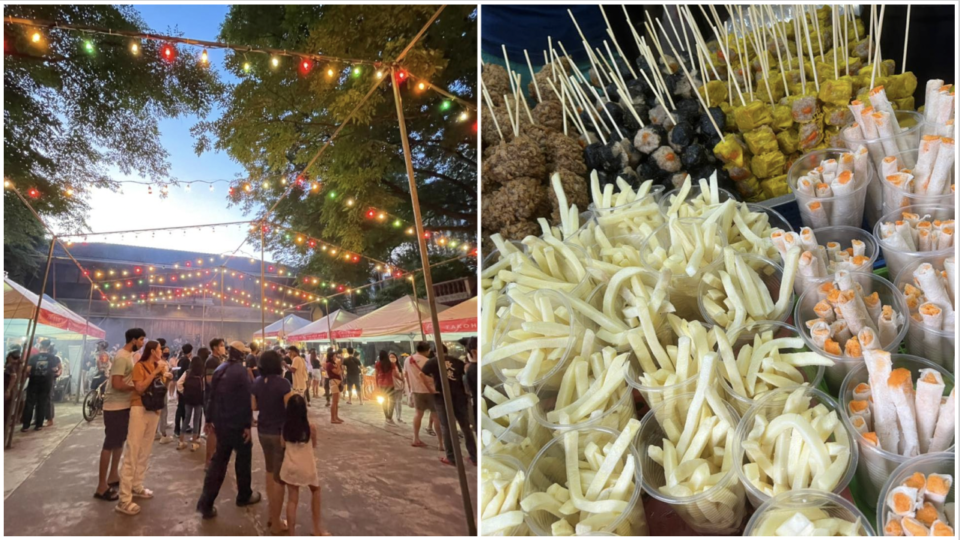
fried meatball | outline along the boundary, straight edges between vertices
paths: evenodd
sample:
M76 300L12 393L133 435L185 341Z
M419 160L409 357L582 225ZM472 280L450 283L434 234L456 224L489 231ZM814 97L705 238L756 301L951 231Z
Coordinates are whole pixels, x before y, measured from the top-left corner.
M502 96L511 94L511 88L510 79L505 67L495 64L484 64L482 72L482 80L487 89L494 104L497 105L502 105Z
M585 176L587 173L587 168L584 161L582 148L577 140L557 132L552 132L548 136L545 142L545 152L546 164L548 173L561 169L565 169L568 171L580 176Z
M483 226L490 229L498 229L504 226L537 217L536 213L538 209L544 202L546 192L539 178L521 177L504 183L500 188L483 196L482 215Z
M495 153L484 162L483 171L484 185L497 184L502 184L521 177L536 178L543 178L546 172L544 158L537 143L529 137L522 135L506 143L501 143Z
M548 100L537 104L532 110L535 121L537 124L554 130L562 133L564 120L563 113L563 106L560 101L552 100ZM575 128L568 126L568 130Z

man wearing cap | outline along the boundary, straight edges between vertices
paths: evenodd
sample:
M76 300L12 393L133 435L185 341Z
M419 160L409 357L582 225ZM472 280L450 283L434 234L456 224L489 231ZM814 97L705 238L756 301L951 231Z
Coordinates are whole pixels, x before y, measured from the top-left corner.
M206 429L216 434L216 449L205 477L202 495L197 504L197 509L206 520L218 515L214 504L225 478L231 454L236 451L235 470L238 488L236 503L239 507L254 504L261 500L261 494L251 490L251 467L252 453L251 430L252 421L251 384L248 371L244 365L244 358L250 351L242 341L232 341L227 348L228 360L215 369L209 388L210 398L207 405L206 415L207 419Z

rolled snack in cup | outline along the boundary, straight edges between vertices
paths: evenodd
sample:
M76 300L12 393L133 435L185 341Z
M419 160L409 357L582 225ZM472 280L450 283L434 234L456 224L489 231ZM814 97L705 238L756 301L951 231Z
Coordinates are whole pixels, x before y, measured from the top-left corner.
M868 326L875 329L876 325L870 319L862 299L856 291L851 289L841 291L838 300L838 306L843 319L852 334L858 333L863 327Z
M935 105L939 97L939 89L944 86L944 81L940 79L932 79L927 81L925 89L925 105L924 116L926 124L931 124L936 122L938 108Z
M880 165L880 171L881 177L885 178L891 175L898 173L900 170L899 161L896 156L888 156L883 158Z
M869 376L870 385L873 393L874 417L877 436L881 449L897 454L900 442L900 435L897 423L897 412L887 383L892 370L892 365L890 353L882 350L864 350L864 357Z
M917 412L917 425L920 453L924 454L928 452L932 441L939 413L941 399L945 385L942 376L936 369L921 369L919 378L916 384L916 403L915 408Z
M909 150L910 143L908 139L901 135L901 129L895 112L887 97L884 87L881 85L870 91L869 96L871 103L876 110L887 115L890 126L890 131L894 138L895 143L899 151L904 151ZM904 155L905 166L912 168L913 164L910 160L910 156Z
M950 183L950 176L955 164L955 148L954 139L943 137L937 155L935 164L931 173L927 191L928 195L938 195L943 194Z
M902 455L908 457L919 455L919 446L916 422L915 395L911 372L904 368L899 368L892 371L888 381L888 385L893 402L897 412L897 416L900 426L903 443Z
M853 193L856 187L854 180L853 175L850 171L844 171L839 174L830 186L833 194L837 199L833 202L832 217L832 223L840 223L852 210L856 203L847 196Z
M934 473L932 473L927 477L925 493L925 498L929 500L938 508L942 508L952 485L953 479L950 475Z
M938 124L944 124L949 120L953 118L955 105L955 94L953 85L945 85L938 90L938 95L936 115L934 122Z
M901 208L910 204L910 198L899 192L912 193L915 182L915 177L909 173L899 172L884 176L884 181L895 189L890 189L884 190L885 204L888 208Z
M862 125L863 121L862 114L865 107L862 101L855 99L848 106L848 108L851 112L855 121L855 125ZM858 137L862 139L864 137Z
M878 331L878 335L881 347L885 347L894 341L898 333L898 329L902 322L902 315L894 312L892 306L884 305L881 310L881 314L877 321Z
M878 349L881 348L880 342L876 332L871 327L864 327L858 332L857 337L860 344L863 349L868 350Z
M884 155L893 155L900 151L896 140L893 123L890 118L896 118L891 113L877 111L871 115L877 128Z
M915 182L914 186L916 194L928 194L928 186L931 174L934 166L941 142L941 137L934 135L925 135L921 139L916 166L912 170Z
M951 312L954 310L953 299L948 292L946 286L941 278L940 273L929 263L922 263L914 270L913 275L915 281L923 292L926 299L927 303L935 304L945 312Z
M955 397L956 389L954 388L947 399L940 407L935 432L929 448L929 452L936 452L945 451L954 444L955 424Z
M821 201L817 200L810 200L803 207L806 211L809 221L814 228L819 228L829 226L830 222L825 208Z
M889 492L885 503L893 514L901 518L906 517L914 517L916 513L917 502L918 498L922 498L917 488L905 486L899 486Z

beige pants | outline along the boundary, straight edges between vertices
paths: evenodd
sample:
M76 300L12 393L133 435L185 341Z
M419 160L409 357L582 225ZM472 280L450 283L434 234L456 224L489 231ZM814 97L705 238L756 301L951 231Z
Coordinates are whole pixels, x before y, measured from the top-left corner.
M123 456L121 471L119 500L122 505L131 502L133 492L139 492L144 489L143 482L146 473L155 435L160 418L159 411L147 411L141 406L132 406L130 413L130 418L127 439Z

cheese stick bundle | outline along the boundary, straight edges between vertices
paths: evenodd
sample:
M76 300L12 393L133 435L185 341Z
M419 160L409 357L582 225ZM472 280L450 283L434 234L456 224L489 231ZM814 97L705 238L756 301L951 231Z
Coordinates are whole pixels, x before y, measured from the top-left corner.
M631 353L618 354L614 347L605 347L600 351L584 356L577 356L566 366L559 388L555 389L548 386L541 387L537 392L535 414L538 421L548 428L561 430L584 427L599 424L608 416L613 416L614 420L605 424L619 431L625 428L628 421L634 418L635 409L631 387L627 384L628 374L635 367L630 364Z
M954 218L955 210L953 206L925 205L913 205L884 215L875 226L874 233L883 251L891 276L896 276L911 262L920 259L929 261L952 254L954 249L955 223Z
M764 503L757 510L747 525L744 536L874 536L874 530L862 512L853 504L842 497L833 493L813 490L790 490L779 494Z
M550 432L536 421L533 408L537 399L536 395L514 383L483 384L479 421L481 450L485 453L511 456L525 465L529 464L543 445L550 440ZM489 378L491 373L487 370L486 374Z
M952 136L954 129L949 129L948 133L944 133L946 126L954 121L956 109L955 100L955 89L953 84L944 84L944 80L932 79L927 82L925 90L924 121L923 135L931 135Z
M659 203L660 212L668 219L675 216L679 218L700 217L706 217L729 200L736 203L735 197L727 191L718 187L716 171L708 179L700 178L694 186L689 175L687 175L680 187L666 193Z
M827 150L815 151L797 160L791 168L789 178L799 206L804 225L815 229L829 226L840 225L859 227L862 221L868 187L875 173L869 162L866 147L862 147L852 152L847 151Z
M802 294L808 286L839 271L854 272L872 272L872 266L879 253L876 242L868 232L856 227L834 226L816 230L804 226L798 233L775 230L771 233L771 240L783 258L791 247L799 245L802 249L798 264L798 270L794 288L797 294Z
M800 250L798 246L791 249L785 257L784 270L768 259L752 255L741 254L728 247L723 249L723 257L705 270L702 276L698 296L702 314L707 321L723 328L734 328L757 321L766 320L782 320L788 316L793 297L794 282Z
M647 535L646 520L640 496L640 482L639 457L632 443L641 424L634 418L620 431L596 427L566 430L546 445L529 468L522 492L520 506L527 516L527 522L536 536L567 536L603 532L626 536Z
M809 351L796 328L780 322L764 321L733 329L726 333L718 326L713 329L721 361L719 368L721 384L730 402L743 414L759 399L772 390L797 386L807 383L816 387L823 375L823 366L832 366L835 362L818 353Z
M640 332L630 332L629 342L641 368L635 378L629 379L629 383L638 389L646 404L652 408L664 400L673 396L693 392L700 372L704 357L714 351L716 344L715 334L698 321L688 321L670 314L668 318L669 335L658 337L647 324Z
M955 193L954 177L955 163L955 143L953 138L928 135L922 138L918 149L910 150L894 155L888 155L881 161L880 176L884 190L883 211L887 213L912 204L951 204ZM905 165L905 156L909 156L909 160L916 163L912 168Z
M773 259L779 256L770 236L775 230L792 230L784 218L775 211L756 204L742 203L729 199L702 216L706 223L716 222L720 224L719 230L726 231L727 245L739 252L751 254Z
M719 360L714 352L704 356L694 393L675 396L664 400L649 411L643 420L638 442L643 462L644 490L653 497L669 504L693 530L705 534L729 534L739 531L745 509L744 491L734 471L730 453L738 418L732 407L723 400L716 387L716 364Z
M909 353L920 356L947 367L952 366L955 353L955 311L956 305L955 278L955 257L949 256L940 264L918 261L906 267L898 277L897 288L904 294L905 304L911 316L911 324L907 337L907 348Z
M835 402L825 394L804 384L796 388L775 390L759 401L744 417L737 429L737 440L734 451L734 460L738 474L747 487L747 495L756 508L768 498L789 490L808 489L838 492L846 487L853 475L857 459L854 433L842 421Z
M840 271L834 274L832 279L822 280L802 295L797 308L797 320L802 324L801 329L805 331L804 337L812 348L833 358L847 362L862 359L864 349L889 349L896 346L903 337L901 330L906 323L902 300L889 282L873 274ZM834 373L831 377L828 367L828 379L836 379L843 374Z
M582 348L584 339L592 338L579 313L571 304L584 302L551 290L539 290L524 294L517 288L511 288L505 295L510 301L508 305L489 308L481 317L491 314L495 317L495 335L490 352L483 357L485 365L492 368L503 381L517 381L524 386L534 388L544 384L559 385L562 374L561 367Z
M952 503L945 503L948 499L953 500L954 489L953 467L955 459L953 453L937 453L923 456L906 461L893 473L885 485L878 504L878 526L882 527L882 534L886 536L948 536L955 537L956 518Z
M519 461L509 455L485 455L481 469L479 490L481 515L480 534L484 536L513 536L522 535L525 531L523 525L524 514L519 505L519 499L525 476L524 467Z

